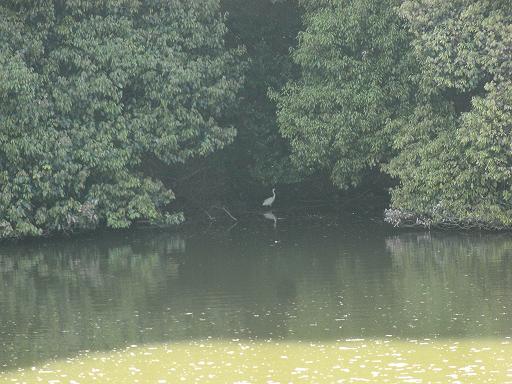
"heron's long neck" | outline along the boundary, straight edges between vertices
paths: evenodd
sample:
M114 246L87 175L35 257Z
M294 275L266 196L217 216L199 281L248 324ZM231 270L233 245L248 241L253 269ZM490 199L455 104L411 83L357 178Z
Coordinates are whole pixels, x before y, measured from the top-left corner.
M273 189L273 196L275 199L275 189Z

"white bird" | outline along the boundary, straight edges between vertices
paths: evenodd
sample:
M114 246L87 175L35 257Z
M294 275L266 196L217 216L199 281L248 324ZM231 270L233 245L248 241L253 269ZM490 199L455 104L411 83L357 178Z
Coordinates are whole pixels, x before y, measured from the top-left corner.
M272 196L268 198L263 201L262 206L266 206L271 207L274 201L276 196L275 193L275 188L272 189L273 196Z

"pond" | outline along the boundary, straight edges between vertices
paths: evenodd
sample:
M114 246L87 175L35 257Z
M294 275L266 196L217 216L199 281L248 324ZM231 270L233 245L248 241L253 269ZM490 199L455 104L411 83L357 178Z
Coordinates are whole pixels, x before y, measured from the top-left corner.
M54 383L123 382L155 383L196 382L220 383L357 382L512 382L512 238L511 234L399 231L354 213L338 219L317 216L295 217L275 213L275 218L256 214L231 227L215 224L208 228L183 228L178 232L145 230L0 246L0 382L50 382Z

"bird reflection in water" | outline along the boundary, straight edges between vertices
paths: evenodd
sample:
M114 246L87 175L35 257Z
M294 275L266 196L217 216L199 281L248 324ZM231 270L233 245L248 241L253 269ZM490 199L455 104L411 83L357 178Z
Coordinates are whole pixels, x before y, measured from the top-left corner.
M270 211L263 214L264 217L269 220L273 220L274 224L274 228L278 227L277 226L277 222L278 218L274 215L272 211Z

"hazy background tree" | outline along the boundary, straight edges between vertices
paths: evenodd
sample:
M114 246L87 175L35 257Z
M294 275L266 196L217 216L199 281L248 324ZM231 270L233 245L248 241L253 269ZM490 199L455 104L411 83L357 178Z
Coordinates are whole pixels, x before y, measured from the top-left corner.
M288 142L280 135L277 124L275 104L268 98L269 89L281 89L289 79L294 77L296 70L290 56L290 49L296 45L296 38L301 26L301 13L296 0L266 0L256 1L224 0L223 5L228 13L227 23L229 30L228 38L233 47L241 45L246 46L248 63L245 86L241 96L240 105L235 115L235 119L238 133L233 145L227 149L228 166L233 169L245 169L249 175L239 172L233 173L233 178L238 178L238 187L247 186L247 176L249 176L252 189L262 184L270 186L278 183L288 183L297 181L298 175L294 173L290 163Z

